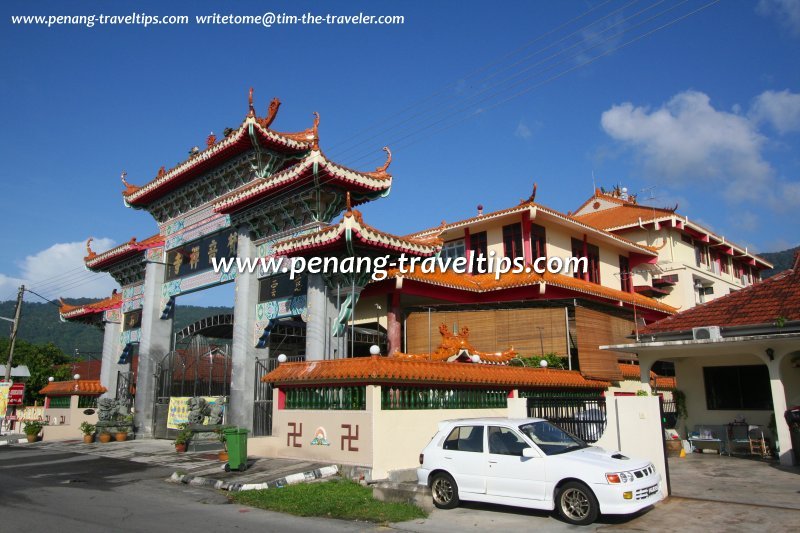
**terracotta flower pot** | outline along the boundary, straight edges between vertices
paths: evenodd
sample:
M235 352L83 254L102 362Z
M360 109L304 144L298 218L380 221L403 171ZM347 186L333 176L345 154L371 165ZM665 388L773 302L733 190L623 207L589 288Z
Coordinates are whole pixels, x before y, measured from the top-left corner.
M101 433L98 438L98 440L102 443L106 443L110 442L112 437L110 433Z
M229 455L227 451L223 450L217 453L220 461L227 462L229 458Z
M183 453L186 451L187 447L187 445L185 444L175 444L175 448L177 453Z
M115 440L118 442L122 442L127 440L127 436L128 436L127 432L118 432L116 433L115 434Z
M83 436L83 442L88 444L94 442L94 438L95 438L93 434L87 434Z
M28 443L33 443L37 441L38 439L38 435L36 434L28 434L26 435Z

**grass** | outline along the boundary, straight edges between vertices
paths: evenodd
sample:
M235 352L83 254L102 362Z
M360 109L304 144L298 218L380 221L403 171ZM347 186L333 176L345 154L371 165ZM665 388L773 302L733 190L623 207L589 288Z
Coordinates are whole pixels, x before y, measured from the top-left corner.
M383 502L373 498L372 489L348 480L335 480L327 482L303 483L282 488L236 492L230 496L235 503L247 505L267 510L281 512L299 516L311 516L365 521L381 523L400 522L418 518L424 518L428 515L420 508L412 504Z

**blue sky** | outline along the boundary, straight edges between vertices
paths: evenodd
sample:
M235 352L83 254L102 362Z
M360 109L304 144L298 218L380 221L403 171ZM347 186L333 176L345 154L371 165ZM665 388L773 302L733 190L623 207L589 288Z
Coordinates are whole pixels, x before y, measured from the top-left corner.
M0 206L6 229L0 237L0 299L8 299L22 281L49 297L109 294L111 282L80 272L84 240L93 235L96 250L158 231L148 213L123 207L119 174L126 169L129 182L141 185L152 179L160 165L174 166L210 133L237 126L247 113L247 89L253 85L259 115L275 95L284 102L273 128L293 132L310 126L312 110L321 113L321 147L332 160L369 171L382 163L384 144L394 150L392 195L362 209L369 224L401 234L473 215L479 202L488 210L506 207L529 195L533 181L538 182L538 201L565 212L573 210L592 193L592 172L599 187L621 183L659 206L680 204L680 211L734 241L765 252L799 245L800 175L800 1L720 2L657 31L661 26L708 4L704 1L612 0L561 2L387 1L364 2L35 2L7 1L0 8L3 127L0 133ZM278 13L404 15L405 23L392 26L148 26L12 26L11 15L114 14L204 15L212 13L254 15L268 10ZM197 295L191 303L223 303L227 297ZM614 49L651 30L653 35Z

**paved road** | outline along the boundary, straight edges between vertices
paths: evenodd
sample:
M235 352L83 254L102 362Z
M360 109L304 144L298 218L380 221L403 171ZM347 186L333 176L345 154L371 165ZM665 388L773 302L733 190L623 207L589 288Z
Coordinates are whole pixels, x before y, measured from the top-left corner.
M373 526L331 520L301 518L229 504L225 495L214 491L165 482L172 469L98 456L44 450L31 446L2 446L0 453L0 531L71 532L147 531L176 533L229 531L234 532L293 532L326 531L341 532L362 531Z
M469 531L517 532L535 530L551 532L572 531L653 531L677 533L719 531L797 531L800 515L799 510L674 497L635 517L602 517L597 524L584 528L570 526L556 519L549 513L499 506L468 504L450 511L436 510L426 519L385 526L329 520L301 518L229 504L225 495L216 491L164 482L173 470L168 467L25 445L0 447L0 531L39 531L65 533L77 532L138 531L179 533L205 531L308 533L312 531L350 532L355 531L396 531L426 533L461 533Z

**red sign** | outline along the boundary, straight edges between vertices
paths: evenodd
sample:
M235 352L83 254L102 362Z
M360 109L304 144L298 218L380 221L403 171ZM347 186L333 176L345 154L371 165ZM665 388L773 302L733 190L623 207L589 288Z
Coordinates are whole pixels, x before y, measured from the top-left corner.
M8 398L8 405L23 405L23 400L24 396L25 386L23 383L13 383L9 389Z

